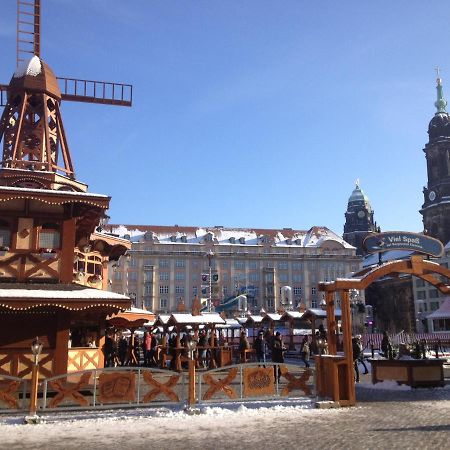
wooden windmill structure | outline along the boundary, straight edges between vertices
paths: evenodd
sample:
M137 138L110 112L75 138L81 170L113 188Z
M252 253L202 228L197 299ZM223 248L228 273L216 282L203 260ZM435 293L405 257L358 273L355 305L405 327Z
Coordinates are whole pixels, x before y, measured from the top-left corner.
M40 36L41 0L17 0L17 68L8 85L0 85L1 98L4 109L0 123L0 143L3 148L0 168L0 375L30 376L33 358L30 352L30 344L37 335L44 343L45 354L42 365L42 373L46 376L102 366L103 358L101 350L103 341L106 316L131 307L131 301L127 296L106 292L108 261L118 259L130 246L128 242L96 230L109 205L110 197L88 192L88 186L76 179L60 111L61 100L66 100L124 106L131 106L131 85L56 77L50 68L40 57ZM87 338L94 340L98 348L84 349Z
M5 106L0 123L0 142L3 138L3 155L0 166L5 169L18 169L59 173L72 180L76 178L61 115L60 105L62 100L125 106L132 106L132 85L70 78L56 77L50 67L40 58L41 50L40 38L41 0L28 1L17 0L17 31L16 70L8 85L0 84L1 105Z

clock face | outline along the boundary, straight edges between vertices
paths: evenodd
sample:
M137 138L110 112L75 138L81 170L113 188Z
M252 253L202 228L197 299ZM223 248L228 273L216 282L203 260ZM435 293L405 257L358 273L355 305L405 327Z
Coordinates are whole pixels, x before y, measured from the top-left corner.
M365 212L361 210L357 212L357 214L360 219L361 217L361 219L365 217Z
M436 197L436 193L434 191L430 191L428 195L428 197L430 201L434 201Z

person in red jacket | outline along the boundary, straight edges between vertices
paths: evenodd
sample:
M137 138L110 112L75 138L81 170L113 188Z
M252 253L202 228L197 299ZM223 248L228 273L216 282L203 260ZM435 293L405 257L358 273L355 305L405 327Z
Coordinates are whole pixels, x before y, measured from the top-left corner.
M149 365L150 367L152 357L151 353L152 343L152 336L148 331L144 332L143 345L144 361L144 365L148 367Z

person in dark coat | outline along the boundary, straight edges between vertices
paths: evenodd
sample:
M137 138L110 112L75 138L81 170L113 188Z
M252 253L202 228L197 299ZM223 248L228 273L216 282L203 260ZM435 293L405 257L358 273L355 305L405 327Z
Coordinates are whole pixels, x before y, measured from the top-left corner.
M259 331L258 335L256 338L253 346L255 350L257 362L259 363L261 362L265 363L266 361L266 345L263 331Z
M145 331L144 334L142 346L143 347L144 361L144 366L149 367L151 363L151 356L152 340L152 336L149 332Z
M276 333L273 339L272 356L272 361L276 363L284 363L284 355L285 347L280 332L276 332ZM281 370L279 365L274 367L274 374L278 381L280 381L281 374ZM277 372L276 367L279 367Z
M115 357L116 349L115 341L114 340L110 334L108 334L105 339L105 343L103 349L104 354L105 358L105 367L114 367L114 361Z
M359 345L357 337L353 337L352 340L352 346L353 358L355 374L355 379L356 383L359 383L360 379L360 377L358 365L358 361L360 357L361 349L360 345Z
M386 331L384 331L382 340L381 345L381 349L384 357L390 359L392 359L392 345L388 335Z
M118 349L118 353L120 364L121 366L125 366L127 364L128 360L128 341L124 335L122 335L119 341Z

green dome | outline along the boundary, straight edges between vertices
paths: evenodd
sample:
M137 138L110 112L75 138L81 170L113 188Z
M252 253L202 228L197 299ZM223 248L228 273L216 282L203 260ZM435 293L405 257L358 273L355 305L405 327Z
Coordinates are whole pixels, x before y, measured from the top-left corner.
M364 193L360 187L358 183L357 183L355 188L349 198L348 203L358 202L362 202L366 204L369 204L369 199Z

